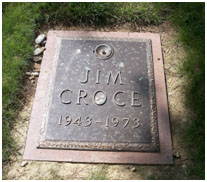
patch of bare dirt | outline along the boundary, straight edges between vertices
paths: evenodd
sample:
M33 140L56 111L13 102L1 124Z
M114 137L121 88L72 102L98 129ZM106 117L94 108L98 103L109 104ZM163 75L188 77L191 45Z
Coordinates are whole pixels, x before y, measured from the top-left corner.
M131 27L130 23L122 26L111 28L105 28L99 29L76 27L66 27L60 26L53 28L57 30L66 30L107 31L149 32L160 33L162 42L162 48L164 59L164 66L165 70L168 94L170 118L172 135L173 147L176 157L174 159L174 165L167 165L161 166L157 165L153 166L135 165L114 165L92 164L65 163L55 162L42 162L30 161L25 167L21 167L23 153L26 140L26 136L35 92L36 84L28 84L30 92L27 96L27 101L23 109L19 114L18 120L12 132L12 135L15 140L18 149L19 155L12 156L12 163L3 166L3 176L10 180L15 179L39 180L56 179L109 179L113 180L118 179L126 180L157 179L186 179L186 166L189 161L185 148L181 141L183 130L188 123L187 117L188 113L184 105L184 96L182 88L183 83L185 83L185 78L179 74L179 67L185 55L185 52L181 44L178 40L178 32L174 29L173 29L169 23L165 23L159 26L138 27ZM133 167L137 168L132 172ZM45 28L44 32L48 32Z

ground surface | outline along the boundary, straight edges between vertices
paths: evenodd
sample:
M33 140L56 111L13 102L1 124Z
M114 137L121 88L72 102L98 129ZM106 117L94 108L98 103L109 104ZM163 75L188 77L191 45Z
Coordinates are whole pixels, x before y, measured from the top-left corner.
M39 180L44 179L96 179L135 179L187 179L186 172L186 168L190 160L186 153L186 149L181 141L183 130L188 124L187 116L188 112L184 105L184 96L182 86L186 79L180 74L178 68L185 54L182 44L178 41L178 34L175 29L172 28L169 23L165 23L159 26L137 27L131 28L129 23L119 27L108 29L101 29L96 31L123 31L149 32L160 33L162 42L162 47L168 94L171 129L172 135L173 149L178 158L174 157L174 165L156 166L130 165L114 165L92 164L63 163L53 162L43 162L29 161L25 167L21 167L22 157L24 149L29 121L36 87L36 83L32 85L28 79L26 82L27 91L25 94L27 99L26 100L25 106L20 113L18 120L12 132L12 135L18 147L18 154L12 157L11 163L3 166L3 176L10 180L15 179L35 179ZM82 30L84 28L72 27L60 27L55 27L56 30ZM130 171L133 167L137 168L135 172ZM86 28L84 30L95 30L91 28ZM43 30L47 33L47 27Z

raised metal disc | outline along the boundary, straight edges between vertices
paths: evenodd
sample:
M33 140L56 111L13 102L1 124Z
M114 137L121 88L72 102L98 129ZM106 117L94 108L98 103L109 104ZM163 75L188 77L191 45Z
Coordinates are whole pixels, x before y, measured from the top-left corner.
M108 59L113 55L114 51L112 47L106 44L101 44L97 46L96 46L94 50L94 52L97 58L100 59L104 59L102 60Z

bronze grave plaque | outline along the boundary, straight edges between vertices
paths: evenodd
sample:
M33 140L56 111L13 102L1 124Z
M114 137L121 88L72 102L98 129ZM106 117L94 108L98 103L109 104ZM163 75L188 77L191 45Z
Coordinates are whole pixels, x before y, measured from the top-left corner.
M76 32L50 31L43 60L34 103L24 156L24 159L31 160L42 160L63 161L86 162L123 163L167 164L172 163L172 157L170 131L166 94L161 51L160 46L155 45L160 41L158 34L141 34L135 33L130 35L125 33Z
M38 148L78 149L89 150L106 150L129 151L149 151L154 152L159 151L159 145L157 127L157 115L155 95L153 65L152 60L151 39L121 39L115 38L111 39L103 38L63 38L59 37L57 41L56 54L53 65L52 72L52 78L50 82L48 93L48 103L45 108L45 116Z

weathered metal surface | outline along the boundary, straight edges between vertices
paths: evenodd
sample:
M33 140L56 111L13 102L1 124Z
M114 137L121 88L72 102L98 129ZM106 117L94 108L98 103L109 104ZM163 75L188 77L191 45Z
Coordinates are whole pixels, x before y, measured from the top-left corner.
M112 56L113 56L114 51L113 47L109 46L111 45L105 44L100 44L98 45L97 45L93 51L94 53L98 59L108 59Z
M53 161L71 162L90 163L102 163L125 164L173 164L171 136L166 89L161 46L161 42L159 34L153 33L139 33L117 32L96 32L74 31L49 31L47 37L46 50L44 53L42 62L40 75L39 77L35 96L29 126L25 148L23 158L23 160ZM104 37L117 38L125 38L138 39L147 38L152 40L152 48L154 72L156 101L158 125L160 152L147 152L109 151L81 150L69 150L71 149L64 150L56 149L36 148L39 144L39 133L44 117L46 101L47 101L47 92L50 78L51 79L55 53L55 49L57 41L60 37L65 38L75 38L80 37L84 38L93 37L106 38Z
M56 42L56 50L53 62L52 75L48 88L47 102L45 106L43 124L40 132L40 136L38 148L74 149L93 150L134 151L155 152L159 152L159 143L157 125L157 113L154 84L154 78L152 58L151 43L150 39L91 38L63 38L59 37Z

